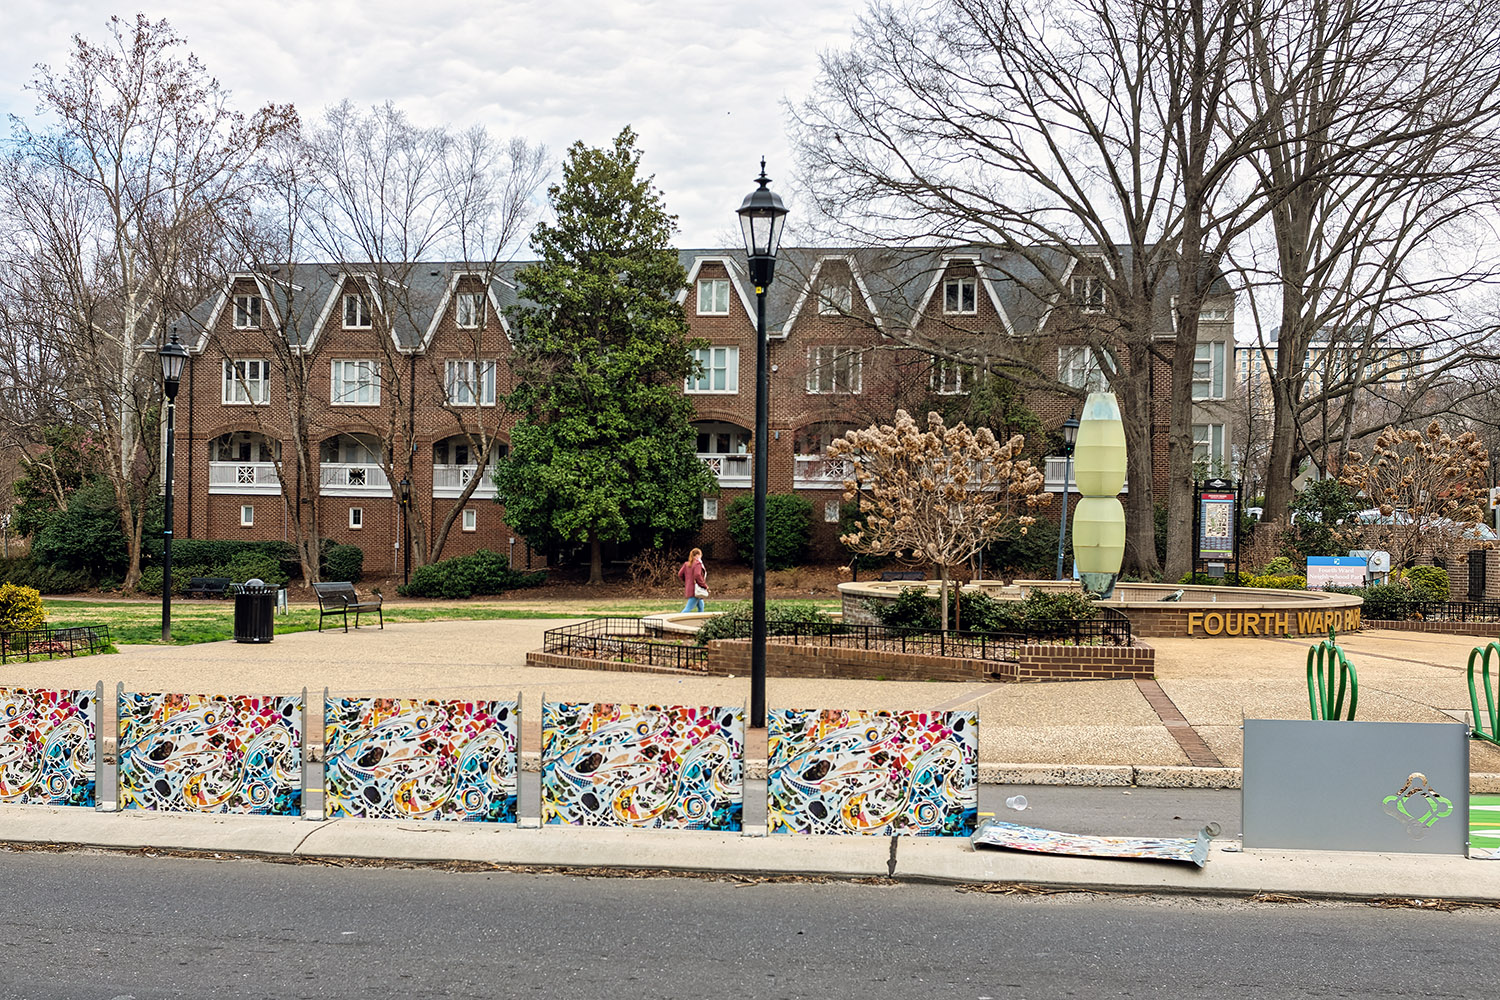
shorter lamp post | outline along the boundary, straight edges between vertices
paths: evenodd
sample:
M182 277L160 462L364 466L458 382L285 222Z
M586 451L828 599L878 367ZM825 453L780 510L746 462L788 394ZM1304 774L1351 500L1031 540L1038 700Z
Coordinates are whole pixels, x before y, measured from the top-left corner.
M167 402L164 468L165 502L163 541L162 643L171 643L171 605L172 583L171 548L173 539L174 515L173 487L175 440L175 400L179 390L181 374L189 353L179 340L174 326L169 341L159 348L164 394Z
M747 196L738 210L748 258L749 275L757 296L757 346L756 415L753 489L754 505L754 554L752 587L751 682L750 727L764 729L766 712L765 693L766 665L766 507L769 441L768 416L770 389L765 294L773 279L776 256L787 210L777 194L769 190L763 158L757 188Z
M403 541L402 555L403 583L409 583L409 557L410 545L409 514L411 494L411 485L409 479L404 477L399 483Z
M1064 559L1065 541L1067 537L1069 505L1069 493L1072 476L1072 459L1080 423L1073 412L1062 424L1064 441L1065 469L1063 484L1061 521L1058 541L1056 579L1064 579Z

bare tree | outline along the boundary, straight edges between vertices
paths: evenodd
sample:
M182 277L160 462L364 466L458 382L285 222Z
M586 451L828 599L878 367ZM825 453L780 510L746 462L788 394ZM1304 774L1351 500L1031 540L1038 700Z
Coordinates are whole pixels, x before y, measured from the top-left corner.
M248 118L230 108L229 95L192 55L177 55L184 42L165 21L152 22L139 15L133 23L113 18L103 45L75 37L71 60L60 73L42 65L32 85L45 126L14 122L16 157L6 174L5 209L10 218L11 263L29 259L30 286L61 310L54 328L62 340L78 395L73 399L109 453L109 474L129 541L130 561L124 584L130 589L139 578L143 526L159 450L154 444L160 389L153 347L166 315L198 299L210 251L222 238L223 221L247 195L248 168L265 144L296 121L291 108L267 106Z
M946 631L949 605L948 584L952 568L965 565L1016 521L1025 530L1035 519L1022 511L1050 502L1053 495L1041 492L1044 476L1021 456L1025 441L1019 434L1002 444L985 428L972 432L962 423L947 428L939 413L929 413L925 433L904 409L897 411L895 424L850 431L831 445L829 456L850 458L854 478L845 481L844 501L857 501L864 527L839 539L854 552L927 560L939 567L941 584L941 618Z

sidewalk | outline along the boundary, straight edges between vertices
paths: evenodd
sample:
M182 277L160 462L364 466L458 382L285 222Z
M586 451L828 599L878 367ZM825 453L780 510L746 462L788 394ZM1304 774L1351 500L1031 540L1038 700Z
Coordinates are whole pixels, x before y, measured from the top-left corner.
M522 866L581 866L923 879L970 883L1010 882L1104 890L1371 898L1389 896L1500 901L1500 864L1432 856L1224 850L1238 830L1227 825L1205 869L1165 863L1072 858L970 849L967 842L925 838L836 838L560 828L524 829L510 828L485 825L128 813L9 806L0 808L0 841L300 857L382 858L411 862L469 861ZM1239 780L1241 718L1306 718L1305 641L1274 639L1160 639L1157 645L1158 692L1128 680L1021 685L769 679L770 706L977 710L979 716L981 783L1233 788ZM523 658L559 620L425 623L334 633L286 634L267 646L221 643L163 649L129 645L117 656L10 665L0 683L16 687L89 687L122 681L128 690L235 694L320 693L424 697L522 697L522 763L535 768L540 742L537 707L541 700L736 705L748 700L747 679L532 668ZM1360 719L1374 721L1451 721L1469 710L1464 661L1475 639L1427 634L1366 632L1341 637L1360 675ZM1500 748L1471 741L1473 791L1500 791ZM747 739L748 779L764 774L764 734ZM1193 766L1185 746L1195 736L1220 766ZM109 731L114 701L107 689L101 725ZM1049 827L1045 815L1007 818Z

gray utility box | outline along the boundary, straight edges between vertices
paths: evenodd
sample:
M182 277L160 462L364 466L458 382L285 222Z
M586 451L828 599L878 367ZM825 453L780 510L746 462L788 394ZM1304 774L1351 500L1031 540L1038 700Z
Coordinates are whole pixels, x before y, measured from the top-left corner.
M1248 848L1468 855L1469 731L1463 724L1277 720L1245 721L1242 796L1243 845Z

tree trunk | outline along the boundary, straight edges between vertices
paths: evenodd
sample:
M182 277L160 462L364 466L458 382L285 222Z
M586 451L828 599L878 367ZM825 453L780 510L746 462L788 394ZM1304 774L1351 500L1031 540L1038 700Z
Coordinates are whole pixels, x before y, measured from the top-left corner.
M597 532L590 532L590 572L589 585L603 585L602 560L602 544Z
M941 631L948 632L948 612L949 606L948 583L948 571L949 567L945 564L939 564L940 580L940 613Z
M1128 486L1124 504L1126 520L1126 544L1121 571L1149 579L1157 577L1161 571L1155 544L1155 515L1153 495L1154 462L1153 455L1150 379L1127 378L1119 380L1116 386L1126 441ZM1147 348L1132 345L1129 350L1129 372L1149 372L1152 359Z

